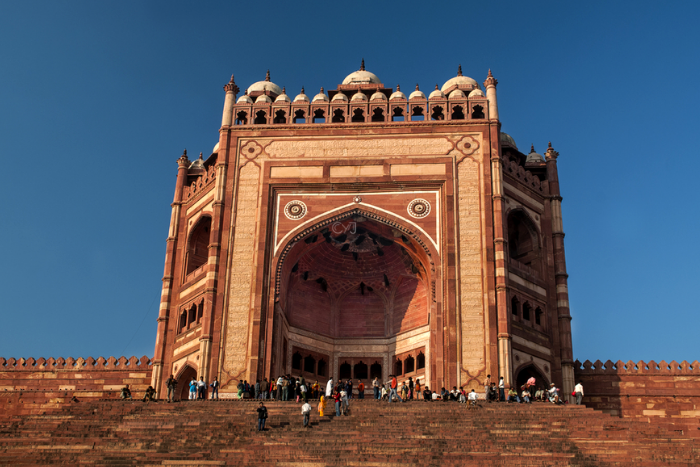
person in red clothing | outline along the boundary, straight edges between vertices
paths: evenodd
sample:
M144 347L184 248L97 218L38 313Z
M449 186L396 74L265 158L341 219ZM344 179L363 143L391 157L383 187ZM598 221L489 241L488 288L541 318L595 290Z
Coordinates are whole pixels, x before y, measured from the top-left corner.
M341 405L341 395L339 391L334 391L333 397L335 402L336 416L340 416L341 415L340 411Z
M360 399L364 399L364 393L365 387L364 383L360 380L358 386L358 398Z
M392 402L393 397L391 396L395 396L400 402L404 402L403 401L397 392L398 383L395 375L391 375L390 392L388 398L388 402Z

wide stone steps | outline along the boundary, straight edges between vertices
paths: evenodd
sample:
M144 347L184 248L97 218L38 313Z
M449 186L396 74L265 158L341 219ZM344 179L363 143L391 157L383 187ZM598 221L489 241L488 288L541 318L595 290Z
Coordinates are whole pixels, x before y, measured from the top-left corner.
M646 423L616 419L583 407L556 407L549 404L483 404L479 410L468 410L462 404L413 402L404 404L353 400L351 417L335 417L330 403L322 420L314 409L311 429L301 428L300 404L292 402L268 402L269 417L265 433L255 431L257 403L241 401L161 403L107 401L80 403L68 407L58 415L36 415L0 422L0 464L27 465L279 465L303 467L321 465L440 465L700 465L700 444Z

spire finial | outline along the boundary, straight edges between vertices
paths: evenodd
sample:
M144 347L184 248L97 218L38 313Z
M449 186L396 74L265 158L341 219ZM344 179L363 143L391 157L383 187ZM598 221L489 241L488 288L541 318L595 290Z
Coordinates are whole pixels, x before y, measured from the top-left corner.
M458 67L458 76L463 76L462 71L461 63Z
M437 83L435 86L435 90L438 90L439 89L439 85Z
M559 155L559 153L552 148L551 141L548 144L548 148L545 153L545 157L548 161L551 160L556 160Z
M488 77L493 77L491 70L490 68L488 72Z
M535 152L534 148L534 144L532 144L531 147L531 153L534 153Z
M419 91L419 84L416 84L415 91Z
M188 164L189 166L189 161L187 155L187 150L185 149L182 154L177 160L179 167L183 168L187 168Z
M238 87L235 83L234 79L234 75L232 74L229 82L224 86L224 90L227 92L232 92L236 95L238 93L240 89Z
M321 87L320 89L320 93L323 94L324 94L324 87Z
M365 62L363 57L361 63L360 71L365 71Z
M270 82L270 72L268 68L266 75L265 81Z
M397 84L397 92L401 91L400 90L400 86L401 85Z
M286 87L283 86L282 93L282 94L286 94Z
M183 156L185 156L186 158L187 154L187 149L185 148L183 152Z
M199 157L200 160L203 159L203 154L204 153L200 152Z
M246 89L244 94L247 95L248 95L248 89Z
M305 94L305 90L303 86L302 85L301 92L302 95Z

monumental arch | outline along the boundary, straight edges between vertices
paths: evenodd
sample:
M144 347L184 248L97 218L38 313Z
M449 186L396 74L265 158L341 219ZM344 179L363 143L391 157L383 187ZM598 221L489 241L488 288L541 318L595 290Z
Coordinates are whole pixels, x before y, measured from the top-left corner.
M169 373L183 381L194 375L220 379L223 394L235 392L238 382L275 378L281 374L304 375L307 380L388 378L389 374L425 381L432 388L459 386L480 388L487 374L504 377L509 386L535 375L540 382L561 384L565 395L573 389L573 363L556 151L550 146L542 156L532 148L526 155L500 127L495 79L489 70L483 85L459 72L426 95L418 86L408 94L386 85L363 64L332 90L291 97L269 77L250 85L242 96L233 78L227 85L218 142L209 157L190 160L186 152L180 157L167 245L152 381L161 394Z

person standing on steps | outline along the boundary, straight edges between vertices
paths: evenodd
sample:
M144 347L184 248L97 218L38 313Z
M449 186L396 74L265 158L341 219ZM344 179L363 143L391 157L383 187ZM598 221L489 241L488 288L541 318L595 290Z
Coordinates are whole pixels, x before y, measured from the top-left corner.
M268 396L269 384L269 383L266 378L264 378L261 384L261 392L260 397L262 400L266 400Z
M418 400L420 395L421 395L421 387L419 379L417 377L415 384L415 399Z
M341 395L339 391L334 391L333 396L335 403L336 415L338 418L341 414L340 410L341 404Z
M206 400L206 398L205 394L207 385L202 375L197 383L197 388L198 394L197 399L200 400Z
M327 383L326 388L325 394L326 398L330 398L332 396L333 384L333 380L334 379L330 378Z
M310 404L306 401L305 401L302 407L302 411L301 412L303 416L303 425L304 429L309 427L311 408Z
M358 399L364 399L364 395L365 387L363 382L361 381L363 380L359 380L358 389Z
M576 385L574 390L576 399L576 405L581 405L582 399L584 395L584 389L583 391L582 381L579 380L578 384Z
M265 406L263 402L260 402L258 409L257 407L258 421L258 431L264 431L266 419L268 418L267 408Z
M414 383L411 376L410 378L409 376L408 385L408 400L412 400L414 397Z
M218 390L220 385L217 378L215 377L213 382L210 385L211 389L212 387L211 398L213 400L219 400Z
M325 396L322 394L320 397L318 408L319 413L319 417L324 417L324 413L326 400Z
M374 393L374 399L379 401L380 397L380 393L378 377L375 376L375 377L372 382L372 385Z
M193 377L190 382L189 385L189 400L194 400L196 399L197 389L197 382L195 378Z
M491 380L491 376L489 373L486 378L484 384L485 398L490 404L491 400L490 393Z
M397 387L398 385L397 380L395 375L390 375L391 379L390 386L390 391L388 399L389 402L393 402L393 396L395 396L400 402L404 402L403 401L397 392Z
M499 402L501 402L506 401L505 394L505 389L504 378L501 376L499 376L498 391L499 389Z
M166 380L167 394L167 401L168 403L173 402L175 393L175 390L177 386L177 380L173 377L175 376L171 374L167 381Z
M243 398L243 394L245 386L244 385L242 381L239 381L238 385L237 386L237 395L239 400L242 400Z
M256 401L259 397L261 391L261 387L260 380L256 380L256 382L254 386L254 398Z

